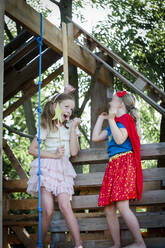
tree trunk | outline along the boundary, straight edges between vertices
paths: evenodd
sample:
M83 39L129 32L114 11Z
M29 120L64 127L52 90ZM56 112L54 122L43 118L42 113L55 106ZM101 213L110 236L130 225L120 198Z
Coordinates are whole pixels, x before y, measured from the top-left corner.
M34 115L32 109L32 104L31 99L26 100L23 104L24 111L26 122L26 123L28 131L28 133L34 137L37 132L35 124L35 120Z
M165 116L163 115L162 114L160 129L160 142L165 142ZM161 159L159 159L158 162L158 167L165 167L165 163L163 158ZM165 92L165 77L163 77L164 90ZM165 108L165 103L160 104Z

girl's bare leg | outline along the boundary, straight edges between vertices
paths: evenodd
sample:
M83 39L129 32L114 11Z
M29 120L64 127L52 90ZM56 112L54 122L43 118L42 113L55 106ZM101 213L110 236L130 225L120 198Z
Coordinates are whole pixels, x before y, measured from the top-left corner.
M105 207L105 209L106 219L108 224L109 230L111 234L114 244L113 248L120 248L120 230L118 218L116 212L116 208L115 204L112 203L111 205Z
M54 212L54 198L52 194L53 193L48 192L44 187L41 187L41 193L42 209L41 226L41 233L42 243L43 245L47 234L47 232Z
M66 193L62 193L58 195L57 198L60 210L64 217L68 226L69 230L70 231L74 241L76 247L77 247L83 244L81 240L79 228L77 220L73 212L70 201L70 196Z
M125 222L133 236L135 241L135 243L129 246L125 246L128 248L146 248L144 241L141 234L139 224L137 219L133 212L131 210L129 206L129 200L123 200L125 201L120 201L116 203L116 205L120 212Z

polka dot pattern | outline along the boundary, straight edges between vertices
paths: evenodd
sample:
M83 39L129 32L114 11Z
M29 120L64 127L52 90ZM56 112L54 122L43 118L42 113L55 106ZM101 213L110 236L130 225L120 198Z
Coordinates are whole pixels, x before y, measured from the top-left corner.
M131 150L130 152L126 152L125 154L119 154L112 157L111 158L107 166L104 176L99 196L98 203L99 206L104 206L108 205L113 202L118 201L132 199L136 199L137 197L136 180L136 166L135 161L134 154Z

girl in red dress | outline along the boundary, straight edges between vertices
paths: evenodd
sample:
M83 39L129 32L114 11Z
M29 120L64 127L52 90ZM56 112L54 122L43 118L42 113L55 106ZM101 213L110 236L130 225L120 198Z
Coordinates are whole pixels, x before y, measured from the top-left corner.
M100 191L98 203L99 206L104 206L108 227L114 242L113 248L121 248L120 237L120 230L119 223L116 211L118 209L126 224L134 237L135 242L126 248L144 248L146 247L143 240L138 222L136 217L129 207L129 199L141 199L143 184L143 179L140 156L139 123L139 118L138 111L135 107L135 99L132 94L123 91L121 92L117 92L113 97L110 103L109 114L103 113L99 116L95 125L92 136L92 140L95 142L103 141L107 139L107 150L109 157L109 162L107 166ZM105 119L109 121L109 125L106 129L102 130L102 126Z

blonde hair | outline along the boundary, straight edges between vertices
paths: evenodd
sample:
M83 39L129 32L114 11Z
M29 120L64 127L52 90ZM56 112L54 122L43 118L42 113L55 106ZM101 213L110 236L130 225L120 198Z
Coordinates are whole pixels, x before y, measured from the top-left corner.
M139 111L135 106L136 99L135 98L132 94L127 92L122 98L123 103L124 102L126 109L129 115L130 114L134 120L136 125L136 129L139 136L140 138L141 136L140 121L140 113Z
M43 111L41 115L41 125L44 129L55 130L53 131L57 130L57 120L52 120L55 115L55 110L54 103L60 102L58 103L60 103L65 100L74 100L73 96L68 94L62 93L60 94L58 94L53 97L51 101L50 99L45 105L43 109ZM64 121L62 124L67 128L66 124L67 122L68 121Z

